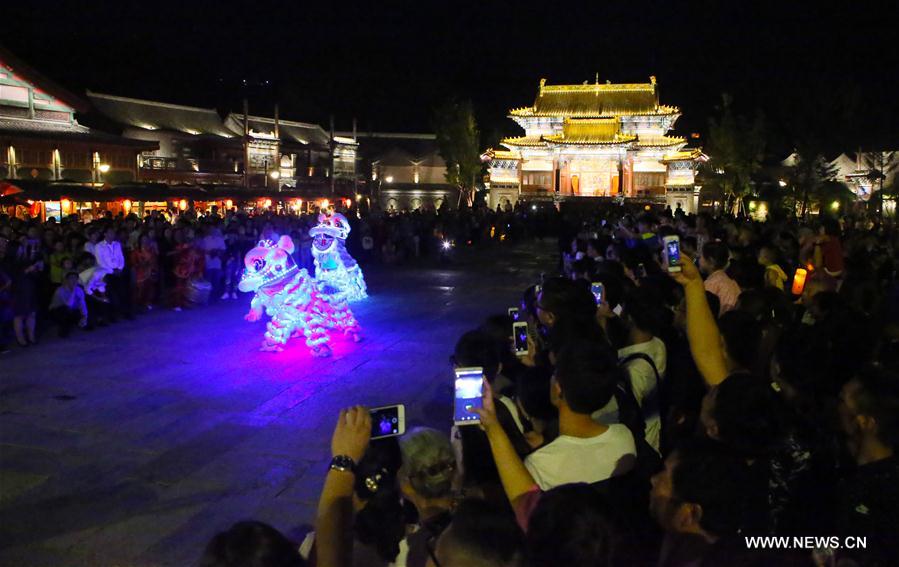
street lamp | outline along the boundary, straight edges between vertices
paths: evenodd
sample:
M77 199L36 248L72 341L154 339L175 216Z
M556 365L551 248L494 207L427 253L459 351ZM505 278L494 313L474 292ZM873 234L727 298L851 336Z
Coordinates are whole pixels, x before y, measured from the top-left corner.
M108 164L102 163L104 164L99 164L97 168L99 173L98 178L98 182L102 183L103 181L103 175L109 172L110 170L110 165Z

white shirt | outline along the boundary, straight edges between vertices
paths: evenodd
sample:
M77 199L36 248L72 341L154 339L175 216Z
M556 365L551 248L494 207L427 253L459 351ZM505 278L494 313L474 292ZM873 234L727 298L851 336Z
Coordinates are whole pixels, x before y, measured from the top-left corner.
M209 252L217 250L222 251L226 251L226 242L219 232L205 236L203 240L203 249L206 253L205 258L205 269L221 269L221 257L209 254Z
M643 411L645 426L645 437L648 444L659 452L661 422L659 411L659 393L655 373L647 361L640 359L634 359L625 366L635 398ZM667 353L664 341L654 336L650 341L628 346L618 350L618 358L622 360L635 353L644 353L652 359L659 374L659 380L663 379L666 371ZM613 397L606 406L592 415L593 419L599 423L607 424L619 422L617 401ZM643 403L649 398L649 406Z
M108 242L104 240L96 244L94 251L96 258L98 267L109 272L118 269L120 270L124 268L124 258L121 245L118 241Z
M542 490L548 490L564 484L581 482L594 483L626 473L633 468L636 457L636 450L633 436L626 426L613 423L605 433L589 438L579 438L563 435L526 457L524 465Z

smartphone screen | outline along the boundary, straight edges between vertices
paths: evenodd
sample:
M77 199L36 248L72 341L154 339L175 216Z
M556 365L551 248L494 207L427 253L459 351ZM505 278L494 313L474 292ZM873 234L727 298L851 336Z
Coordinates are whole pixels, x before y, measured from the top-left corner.
M680 271L681 269L679 264L680 260L680 247L679 238L675 236L676 237L668 237L664 238L667 260L668 271Z
M513 333L515 352L518 355L528 354L528 324L524 322L513 323Z
M602 282L591 282L591 291L595 298L596 304L599 305L602 303L603 299L604 288Z
M480 423L478 415L469 411L474 408L482 408L483 368L477 367L475 368L460 368L455 370L455 386L454 419L456 424Z
M370 410L372 425L371 438L374 439L402 435L405 431L405 413L403 404L383 407Z
M512 307L508 309L508 315L512 318L513 322L515 322L519 321L520 314L518 308L517 308Z

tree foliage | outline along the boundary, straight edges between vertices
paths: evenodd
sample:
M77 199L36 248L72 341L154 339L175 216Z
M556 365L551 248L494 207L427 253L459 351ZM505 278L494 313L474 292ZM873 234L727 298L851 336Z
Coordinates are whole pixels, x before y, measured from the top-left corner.
M710 119L707 152L711 159L703 167L703 183L722 192L725 198L725 206L727 210L736 210L742 202L742 198L751 193L753 175L760 169L765 151L765 128L763 115L758 114L751 120L735 114L732 109L732 98L728 95L722 95L722 104L718 108L718 116Z
M793 156L793 163L788 170L789 186L794 192L796 200L801 202L801 208L800 215L804 217L808 214L810 201L814 200L820 203L827 199L844 196L840 194L840 188L846 190L845 186L836 181L837 168L830 163L826 159L816 146L810 143L802 143L795 150Z
M862 153L865 165L870 170L869 177L878 195L875 202L879 203L878 207L882 214L883 206L883 198L885 195L895 196L897 188L897 180L899 177L894 175L899 169L899 151L879 151ZM892 178L892 185L885 185Z
M470 202L477 180L482 176L483 166L480 156L479 133L471 102L450 100L437 109L434 115L434 123L439 153L446 163L445 177L448 183L458 185Z

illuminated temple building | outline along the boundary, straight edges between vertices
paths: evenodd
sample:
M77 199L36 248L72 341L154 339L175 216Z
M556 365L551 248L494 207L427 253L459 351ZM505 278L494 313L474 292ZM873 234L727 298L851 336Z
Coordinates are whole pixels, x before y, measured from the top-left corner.
M656 77L650 77L649 83L629 84L594 83L579 85L549 85L542 79L533 105L510 110L510 117L526 131L523 136L505 138L500 142L505 149L488 149L490 201L492 207L514 204L518 199L589 197L640 197L651 201L666 202L675 210L678 206L688 212L695 211L699 192L694 183L697 164L707 158L697 149L686 148L686 139L669 134L681 112L678 107L660 104Z

